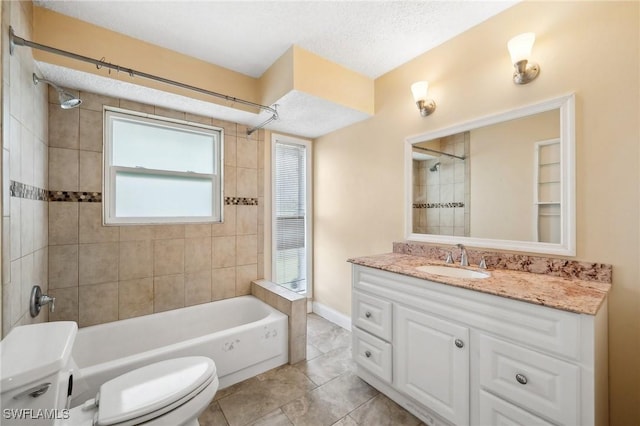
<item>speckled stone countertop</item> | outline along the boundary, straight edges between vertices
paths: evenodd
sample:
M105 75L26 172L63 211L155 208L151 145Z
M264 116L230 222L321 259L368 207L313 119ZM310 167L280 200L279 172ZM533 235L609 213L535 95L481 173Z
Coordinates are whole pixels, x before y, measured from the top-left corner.
M389 253L348 259L351 263L454 286L482 292L572 312L595 315L605 299L612 284L595 281L590 281L574 278L565 278L548 275L502 269L492 269L482 270L472 267L464 268L468 269L489 272L490 277L480 279L458 278L437 275L419 271L416 267L426 265L446 265L445 262L424 257L398 253Z

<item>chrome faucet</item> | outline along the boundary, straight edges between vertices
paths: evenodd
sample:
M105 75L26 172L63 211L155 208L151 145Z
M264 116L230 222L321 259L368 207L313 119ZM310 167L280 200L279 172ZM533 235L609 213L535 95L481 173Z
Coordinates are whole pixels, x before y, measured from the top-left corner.
M457 247L461 249L461 253L460 266L469 266L468 259L468 257L466 249L463 244L457 244Z
M55 298L42 293L40 286L34 285L31 292L30 301L30 313L31 317L36 317L39 313L42 307L43 306L49 304L49 312L54 312L55 305Z

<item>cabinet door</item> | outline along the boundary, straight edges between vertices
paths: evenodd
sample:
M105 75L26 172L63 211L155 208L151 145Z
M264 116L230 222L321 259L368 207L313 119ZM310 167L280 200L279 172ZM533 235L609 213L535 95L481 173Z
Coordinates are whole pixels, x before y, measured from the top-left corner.
M457 425L469 424L469 351L468 347L469 329L421 312L401 306L396 306L394 321L394 374L397 380L396 387L447 420Z
M479 425L516 426L552 426L552 424L517 407L487 392L481 390L479 396Z

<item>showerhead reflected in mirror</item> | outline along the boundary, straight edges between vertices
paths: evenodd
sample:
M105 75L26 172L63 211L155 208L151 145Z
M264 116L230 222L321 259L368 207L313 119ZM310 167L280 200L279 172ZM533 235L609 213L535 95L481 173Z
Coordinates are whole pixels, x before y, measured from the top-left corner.
M82 100L68 92L54 83L45 79L38 77L34 72L32 76L35 86L40 82L48 84L54 88L58 94L58 99L61 109L71 109L79 106L82 102Z

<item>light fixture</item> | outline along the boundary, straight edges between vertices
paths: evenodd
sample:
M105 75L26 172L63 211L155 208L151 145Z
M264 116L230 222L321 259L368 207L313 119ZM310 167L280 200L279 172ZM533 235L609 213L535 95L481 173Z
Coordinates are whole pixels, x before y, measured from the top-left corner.
M60 87L50 81L39 77L33 72L32 77L35 86L40 82L46 83L50 85L57 91L60 105L61 109L71 109L79 106L82 102L82 100L74 96Z
M539 65L529 61L533 45L535 41L535 34L531 32L518 35L512 38L507 44L511 59L515 69L513 75L513 80L515 84L526 84L532 81L538 76L540 69Z
M425 117L429 115L435 111L436 107L435 101L427 98L428 90L428 81L420 81L412 84L411 89L415 101L417 106L420 111L421 116Z

